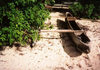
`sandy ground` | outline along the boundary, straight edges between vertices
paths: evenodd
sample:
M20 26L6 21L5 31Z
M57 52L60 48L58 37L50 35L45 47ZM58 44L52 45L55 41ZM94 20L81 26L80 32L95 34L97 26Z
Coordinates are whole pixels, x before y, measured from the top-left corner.
M31 49L29 46L25 47L19 47L19 49L15 47L11 48L7 47L4 51L0 51L0 70L100 70L100 22L93 22L89 20L85 20L85 19L83 20L76 20L76 23L77 21L80 26L81 24L82 29L86 31L87 36L90 38L91 42L88 43L89 47L90 47L91 51L89 54L81 53L75 50L77 49L74 48L74 44L71 42L66 34L62 36L62 34L58 33L51 33L49 32L45 33L41 33L41 35L42 39L40 41L36 42L35 46ZM58 29L58 23L62 24L63 23L65 18L64 17L62 13L57 12L53 12L49 15L51 15L51 20L47 22L51 22L54 26L54 29Z

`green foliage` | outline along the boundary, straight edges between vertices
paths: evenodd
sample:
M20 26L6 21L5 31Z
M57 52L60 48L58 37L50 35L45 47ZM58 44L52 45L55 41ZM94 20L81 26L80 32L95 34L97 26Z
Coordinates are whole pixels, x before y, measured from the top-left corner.
M70 8L74 14L76 16L81 17L90 18L92 16L94 8L95 8L93 4L88 4L90 5L87 4L84 6L81 4L77 2L78 3L74 3L71 7L70 5Z
M85 6L85 10L88 10L85 12L88 18L91 18L91 16L93 13L94 8L95 8L93 4L90 4Z
M45 0L45 4L52 5L54 5L55 1L56 0Z
M70 5L70 9L71 9L75 16L81 16L80 12L81 13L83 13L83 6L79 3L74 3L71 7Z
M0 46L5 45L11 45L15 42L20 42L22 44L28 43L30 38L31 42L35 40L38 40L39 38L38 29L40 29L44 28L44 22L49 15L49 11L46 10L43 3L41 1L35 0L12 0L9 2L6 0L6 4L2 4L2 6L0 6Z
M75 16L79 17L92 18L99 18L100 14L100 4L99 6L100 1L96 2L98 1L95 2L94 0L90 1L92 0L89 0L85 2L83 0L79 0L79 2L74 3L71 7L70 5L70 9L71 9Z

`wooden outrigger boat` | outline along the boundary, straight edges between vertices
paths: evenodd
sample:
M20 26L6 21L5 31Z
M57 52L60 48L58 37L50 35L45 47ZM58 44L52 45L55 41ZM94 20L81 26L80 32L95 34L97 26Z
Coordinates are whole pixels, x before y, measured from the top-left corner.
M80 30L80 32L78 32L68 33L68 34L72 40L75 44L77 49L82 52L89 53L90 51L90 49L88 45L87 44L90 40L86 35L84 32L85 31L82 31L78 24L75 22L75 17L73 17L71 13L67 12L66 11L66 16L65 21L67 25L67 28L73 30Z
M41 30L38 32L61 32L68 33L69 36L71 40L72 40L75 45L77 50L81 52L89 53L90 51L90 49L87 43L91 41L90 40L86 35L82 29L81 31L81 29L77 23L75 21L75 17L73 17L71 13L67 12L66 15L65 21L67 25L67 29L53 30Z

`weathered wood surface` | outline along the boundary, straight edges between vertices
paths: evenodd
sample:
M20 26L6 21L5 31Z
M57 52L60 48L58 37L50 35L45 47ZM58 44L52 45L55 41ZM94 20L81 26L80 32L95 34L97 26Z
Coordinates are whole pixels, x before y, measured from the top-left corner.
M90 40L86 35L83 31L83 33L78 34L80 33L76 34L78 33L68 33L70 37L75 44L78 51L79 50L81 52L89 53L90 51L90 49L88 45L87 44ZM67 25L67 28L72 30L76 30L74 31L79 30L81 31L82 30L77 23L76 23L74 18L71 13L67 12L66 11L66 16L65 21ZM70 21L70 19L71 19L71 20Z
M75 21L77 19L74 17L68 17L67 20L70 21Z
M60 30L40 30L40 32L60 32L73 33L74 32L79 33L83 33L85 31L79 30L74 30L64 29L66 30L62 29Z
M53 6L46 5L44 6L48 9L58 8L59 9L69 9L69 6L68 5L56 4Z

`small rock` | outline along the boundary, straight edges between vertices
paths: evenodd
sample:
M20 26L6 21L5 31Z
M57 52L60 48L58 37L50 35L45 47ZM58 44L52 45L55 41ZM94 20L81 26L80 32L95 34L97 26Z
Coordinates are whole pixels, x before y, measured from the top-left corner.
M80 68L83 67L79 64L76 65Z
M25 55L23 53L19 53L19 55Z

